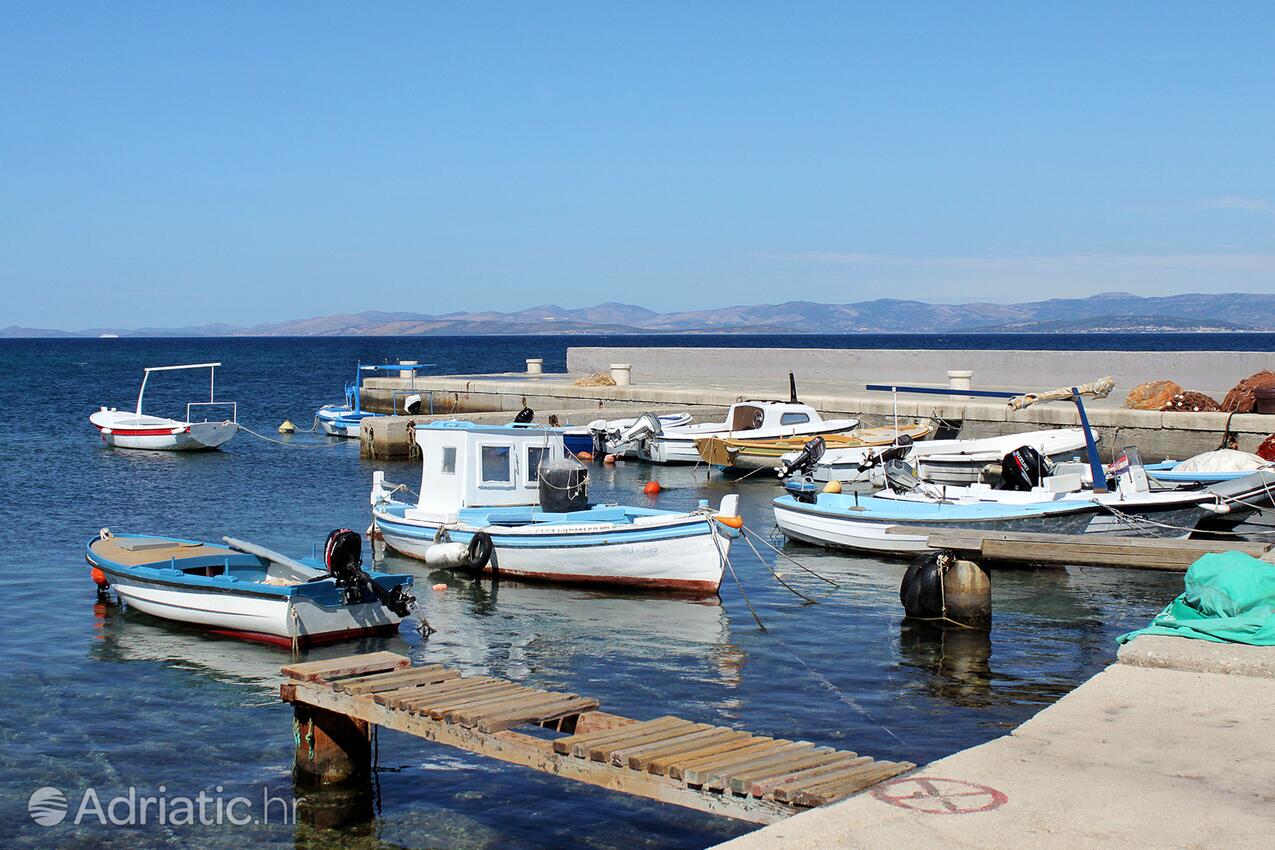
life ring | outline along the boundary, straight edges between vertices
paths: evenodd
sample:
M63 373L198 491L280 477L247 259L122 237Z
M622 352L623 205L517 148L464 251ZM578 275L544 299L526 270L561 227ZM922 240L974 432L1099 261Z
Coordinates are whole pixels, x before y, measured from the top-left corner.
M489 534L479 530L471 538L467 551L467 567L475 572L480 571L488 565L494 551L494 544Z

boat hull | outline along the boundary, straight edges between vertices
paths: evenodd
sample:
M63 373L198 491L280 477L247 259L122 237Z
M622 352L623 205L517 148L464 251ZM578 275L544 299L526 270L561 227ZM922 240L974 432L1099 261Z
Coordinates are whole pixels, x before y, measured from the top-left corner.
M239 427L236 422L177 423L171 426L155 427L122 427L93 423L105 444L115 448L161 451L201 451L215 449L227 442L237 434Z
M378 603L355 604L336 609L326 608L310 600L232 592L209 592L143 579L100 565L116 592L130 607L152 616L197 626L228 636L285 646L291 645L294 637L301 646L335 642L362 635L394 632L401 620Z
M723 440L730 439L733 432L724 430L718 433L710 432L699 432L687 435L662 435L645 439L637 444L636 453L639 458L650 463L669 464L696 464L704 462L696 445L696 440L708 437L715 437ZM772 440L782 436L810 438L817 436L823 436L852 433L858 426L858 420L848 420L845 426L792 433L770 435L757 438L763 440Z
M480 529L491 536L494 549L492 559L482 572L531 580L639 588L684 593L715 594L720 586L730 537L710 530L707 518L694 518L670 524L622 529L586 528L553 532L541 529L510 527L446 527L450 541L467 544ZM405 520L376 510L374 521L388 549L424 561L426 552L434 543L440 524Z

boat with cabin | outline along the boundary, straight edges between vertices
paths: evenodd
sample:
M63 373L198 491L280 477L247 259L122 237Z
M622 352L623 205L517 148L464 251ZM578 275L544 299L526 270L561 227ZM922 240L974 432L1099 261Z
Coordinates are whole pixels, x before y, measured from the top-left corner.
M194 451L215 449L230 440L239 431L236 402L217 401L215 397L215 370L221 362L152 367L145 367L135 410L129 411L103 406L88 418L106 445L118 448L167 451ZM210 372L209 397L207 402L188 402L184 419L167 418L143 413L144 396L149 379L153 373L207 368ZM211 415L218 411L230 417L218 419Z
M736 494L726 495L716 511L703 500L697 510L686 512L632 506L591 504L588 499L588 468L566 452L561 431L529 423L492 426L453 420L418 424L414 435L421 452L422 471L418 494L413 501L400 496L410 488L386 482L382 471L374 472L371 495L373 531L391 550L436 566L534 580L626 587L701 594L717 593L731 542L742 526Z
M424 396L415 388L415 380L419 372L432 367L433 364L408 363L369 365L358 363L354 380L345 384L345 403L324 405L316 413L316 422L324 433L334 437L359 438L362 419L402 413L409 416L432 411L432 404L427 411ZM367 377L376 375L410 377L410 387L391 391L391 413L374 412L363 407L362 400L363 381Z
M345 528L330 533L321 556L315 551L307 558L295 559L251 543L226 537L223 545L158 535L116 534L104 528L85 548L93 579L103 593L113 588L118 597L133 608L153 616L197 626L222 635L285 646L323 644L371 634L393 633L414 604L411 575L362 571L362 538Z

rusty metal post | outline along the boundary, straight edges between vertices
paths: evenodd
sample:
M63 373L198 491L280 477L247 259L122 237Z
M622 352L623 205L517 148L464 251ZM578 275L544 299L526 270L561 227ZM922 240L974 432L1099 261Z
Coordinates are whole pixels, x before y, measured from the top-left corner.
M370 775L371 767L370 723L301 702L294 701L293 735L295 744L294 781L301 785L323 785L364 779Z

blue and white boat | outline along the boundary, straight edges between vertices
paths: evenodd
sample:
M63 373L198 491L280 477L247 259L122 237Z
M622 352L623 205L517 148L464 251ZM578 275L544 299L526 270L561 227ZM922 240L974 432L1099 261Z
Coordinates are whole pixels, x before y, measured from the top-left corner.
M422 474L418 497L410 501L399 496L409 488L385 482L383 472L374 473L371 495L374 535L379 535L389 549L436 566L460 568L534 580L632 587L701 594L717 593L731 541L742 525L735 494L725 496L718 511L701 502L699 510L683 512L619 505L597 505L588 503L588 469L566 453L561 431L528 424L485 426L456 420L416 425L416 441L421 450Z
M320 428L328 435L337 437L356 438L360 436L361 423L365 418L389 415L365 409L362 405L362 385L365 377L379 374L400 377L406 374L412 381L408 388L394 390L391 394L391 413L415 414L425 412L423 395L415 389L416 374L434 364L402 363L398 364L364 365L360 363L356 367L356 378L345 385L345 403L324 405L316 413L316 420Z
M1153 484L1166 488L1188 488L1233 481L1263 470L1275 472L1275 464L1254 454L1228 449L1221 449L1197 455L1184 461L1167 461L1145 465L1146 472Z
M361 568L361 537L345 529L330 535L321 561L317 554L298 560L243 541L224 537L225 545L155 535L113 534L105 528L87 544L86 559L92 568L92 577L103 593L112 588L129 606L150 615L197 626L232 637L287 646L328 643L370 634L393 633L414 604L411 575L364 572Z

